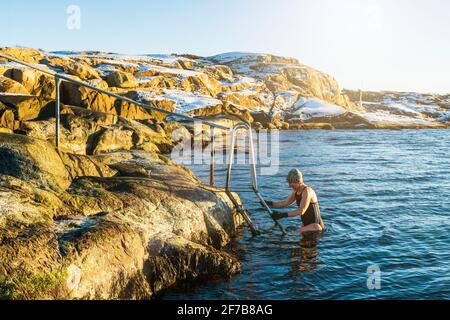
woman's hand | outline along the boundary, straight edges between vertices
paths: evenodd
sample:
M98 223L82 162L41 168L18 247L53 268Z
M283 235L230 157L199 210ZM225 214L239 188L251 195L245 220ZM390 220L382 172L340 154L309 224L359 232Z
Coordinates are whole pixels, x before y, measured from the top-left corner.
M284 218L288 218L289 217L288 213L282 213L275 211L273 211L272 215L271 215L273 219L277 221Z

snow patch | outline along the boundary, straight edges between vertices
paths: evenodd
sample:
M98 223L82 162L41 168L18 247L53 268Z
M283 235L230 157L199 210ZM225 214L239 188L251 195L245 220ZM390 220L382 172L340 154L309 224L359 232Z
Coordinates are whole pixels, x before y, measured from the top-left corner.
M178 90L173 90L165 89L162 94L158 94L155 92L142 91L138 91L138 101L155 101L170 100L175 102L174 109L175 107L175 112L182 113L187 113L197 109L200 109L213 106L221 105L223 103L221 101L208 96L196 94Z
M301 97L295 104L293 108L295 110L292 112L288 112L291 114L296 114L300 115L295 119L304 120L308 120L312 118L335 117L340 115L346 112L344 108L334 104L332 104L316 98L307 98Z
M230 53L225 53L213 56L207 58L207 60L210 60L225 64L228 63L239 60L253 60L267 55L256 53L236 52L228 52Z
M195 77L199 76L204 75L203 73L195 71L176 68L171 68L153 65L145 64L147 65L142 66L139 72L152 71L162 74L167 74L179 76L184 77Z
M381 124L389 124L410 125L428 125L434 123L433 119L414 118L412 117L403 115L393 114L387 111L379 111L358 113L358 115L362 116L370 122L374 124L380 123Z

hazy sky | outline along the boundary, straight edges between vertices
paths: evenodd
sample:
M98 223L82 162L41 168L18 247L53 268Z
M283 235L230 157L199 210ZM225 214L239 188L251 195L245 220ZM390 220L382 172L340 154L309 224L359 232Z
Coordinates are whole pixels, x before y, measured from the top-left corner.
M344 88L384 89L429 92L450 92L450 0L444 0L181 0L177 1L111 0L80 0L38 1L18 0L12 1L0 0L2 15L0 22L0 46L26 46L51 50L98 50L137 54L150 53L192 53L206 56L231 51L263 52L295 57L304 63L335 76ZM68 29L67 24L68 17L67 8L71 5L78 5L81 11L80 29Z

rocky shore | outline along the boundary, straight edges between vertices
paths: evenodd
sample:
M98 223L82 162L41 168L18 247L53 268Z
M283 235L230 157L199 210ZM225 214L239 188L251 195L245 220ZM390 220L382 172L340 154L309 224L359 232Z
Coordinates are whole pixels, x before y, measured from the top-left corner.
M175 164L164 155L174 148L173 132L190 137L191 133L177 122L161 121L160 115L147 113L132 106L118 106L123 112L111 112L108 97L78 88L64 89L72 100L74 94L81 104L74 106L65 104L61 111L61 142L59 150L55 148L54 87L51 79L18 67L5 73L13 78L2 77L2 97L0 145L0 299L148 299L179 281L218 277L226 278L240 271L240 262L224 249L244 223L224 191L203 185L186 167ZM33 61L35 50L19 50L10 52L28 61ZM137 118L141 112L141 122L129 118Z
M131 151L116 151L94 155L84 155L57 151L48 141L24 135L0 133L0 294L3 299L112 299L149 298L180 280L217 277L228 277L241 269L236 258L222 250L236 233L242 222L225 194L204 186L185 168L177 165L158 153L135 149ZM105 146L105 141L100 140L94 147Z
M226 278L240 271L240 262L224 249L244 224L229 198L218 189L205 186L186 168L174 163L164 155L170 153L178 139L191 138L193 130L159 112L153 112L94 91L63 82L61 86L62 96L60 148L55 148L55 83L52 77L0 58L0 299L148 299L179 281L215 277ZM228 124L243 120L256 129L313 129L444 128L449 126L450 96L386 93L382 96L366 93L367 102L357 104L359 93L342 90L334 78L302 64L295 59L259 54L233 53L204 58L188 55L155 55L129 56L98 52L49 52L25 48L0 48L0 52L33 64L43 69L49 69L152 106Z

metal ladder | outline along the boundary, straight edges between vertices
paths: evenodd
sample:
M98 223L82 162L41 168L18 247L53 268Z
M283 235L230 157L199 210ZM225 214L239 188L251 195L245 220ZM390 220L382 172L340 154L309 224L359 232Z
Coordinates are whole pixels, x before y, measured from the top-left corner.
M252 179L252 190L263 207L270 215L273 220L283 234L287 233L285 229L277 220L273 218L273 212L267 204L263 197L260 193L258 187L255 152L253 141L253 134L250 125L246 123L242 122L235 125L231 132L231 137L229 149L229 155L227 169L226 184L225 188L226 192L237 208L238 210L242 211L241 214L244 218L251 230L253 235L257 235L261 233L260 232L257 227L256 228L250 219L248 222L248 214L246 210L241 210L237 203L232 194L231 187L231 177L235 151L235 143L238 129L244 129L248 132L249 146L249 153L250 157L249 162Z

